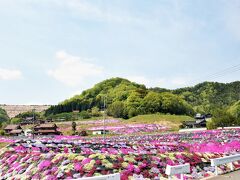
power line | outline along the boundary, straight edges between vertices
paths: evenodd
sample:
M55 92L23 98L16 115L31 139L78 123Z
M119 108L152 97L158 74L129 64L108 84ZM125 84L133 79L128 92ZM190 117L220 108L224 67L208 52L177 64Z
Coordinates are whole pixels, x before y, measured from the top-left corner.
M237 72L240 68L240 64L238 65L233 66L229 68L227 68L225 69L216 73L210 75L209 74L207 78L212 78L224 75L224 74L233 72L237 70Z
M232 66L224 69L220 71L218 71L214 73L208 75L202 78L199 78L194 80L190 83L188 84L191 85L192 85L198 82L200 81L198 80L207 79L212 79L210 80L225 76L227 74L233 73L239 71L240 71L240 64L238 64L233 66Z

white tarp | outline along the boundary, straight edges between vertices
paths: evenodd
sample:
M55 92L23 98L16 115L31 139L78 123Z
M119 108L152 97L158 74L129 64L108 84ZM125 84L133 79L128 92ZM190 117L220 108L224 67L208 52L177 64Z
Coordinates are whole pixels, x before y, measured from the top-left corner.
M77 180L120 180L120 174L118 173L114 174L101 176L89 177L80 178Z

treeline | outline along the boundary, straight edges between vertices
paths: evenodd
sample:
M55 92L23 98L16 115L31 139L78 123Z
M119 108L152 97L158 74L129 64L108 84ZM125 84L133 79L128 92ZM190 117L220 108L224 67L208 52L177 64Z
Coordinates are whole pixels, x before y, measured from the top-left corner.
M2 125L9 121L9 118L5 110L1 108L0 109L0 127L1 129Z
M95 85L94 87L85 91L81 94L73 97L62 102L58 105L52 106L45 112L45 116L52 116L57 114L75 111L86 112L91 116L92 108L99 109L99 114L104 108L104 100L105 102L108 115L116 117L127 118L142 114L158 113L165 113L181 115L192 115L195 113L212 113L218 109L226 109L232 105L240 99L240 95L239 91L240 87L240 82L238 81L231 83L204 82L193 87L181 88L182 89L171 90L160 88L147 88L143 85L131 82L128 80L120 78L111 78Z
M226 108L218 109L213 112L213 118L211 122L208 122L208 129L214 129L218 127L236 126L240 126L240 101L238 101L231 106Z
M197 86L191 87L183 88L172 91L175 94L179 95L190 104L191 104L194 110L194 111L202 113L210 112L211 113L217 109L225 109L237 102L240 98L240 81L234 81L236 82L229 83L207 82L202 83L195 85Z

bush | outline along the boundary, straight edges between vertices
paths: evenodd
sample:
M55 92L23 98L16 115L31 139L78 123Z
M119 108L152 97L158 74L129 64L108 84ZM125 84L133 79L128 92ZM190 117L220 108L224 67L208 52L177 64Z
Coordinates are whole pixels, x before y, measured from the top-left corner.
M81 111L79 114L80 117L84 119L87 119L91 117L89 113L86 111Z
M0 130L0 135L3 136L5 135L5 131L4 130Z
M212 120L212 124L208 125L211 127L215 127L215 128L219 127L223 127L232 126L237 124L237 118L232 115L228 112L227 113L226 109L219 109L214 112Z
M108 115L110 115L116 118L120 118L124 116L124 103L119 101L117 101L115 102L109 106L108 110L107 114L108 112Z
M95 107L94 106L91 110L91 116L96 117L102 116L101 115L101 111L100 113L99 108Z
M208 121L206 125L208 130L216 129L217 128L216 124L212 121Z
M84 130L80 132L79 135L82 136L87 136L88 135L86 131Z
M9 121L11 121L11 124L19 124L21 122L21 118L13 118Z

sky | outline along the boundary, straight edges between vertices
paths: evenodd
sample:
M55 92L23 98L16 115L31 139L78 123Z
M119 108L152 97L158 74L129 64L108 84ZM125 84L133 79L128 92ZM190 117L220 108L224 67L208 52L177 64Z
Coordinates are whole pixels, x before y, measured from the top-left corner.
M236 0L112 0L0 0L0 104L56 104L91 87L101 81L113 77L122 77L138 83L144 84L148 87L159 87L173 89L187 86L191 86L204 81L232 82L240 79L240 1Z

